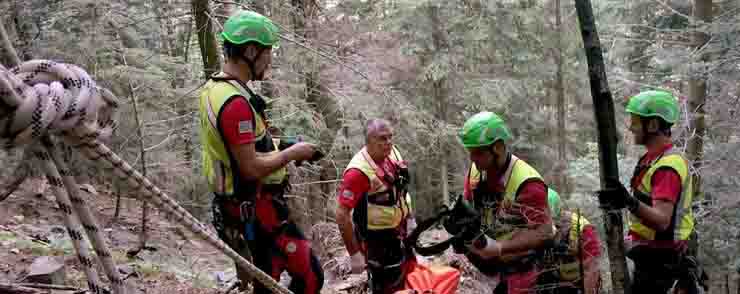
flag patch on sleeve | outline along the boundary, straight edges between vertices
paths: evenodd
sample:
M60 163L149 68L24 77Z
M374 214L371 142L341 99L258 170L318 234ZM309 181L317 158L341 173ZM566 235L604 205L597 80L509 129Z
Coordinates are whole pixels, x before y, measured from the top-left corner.
M242 134L249 133L253 132L252 124L250 120L246 120L248 121L240 121L238 124L238 130L239 134Z

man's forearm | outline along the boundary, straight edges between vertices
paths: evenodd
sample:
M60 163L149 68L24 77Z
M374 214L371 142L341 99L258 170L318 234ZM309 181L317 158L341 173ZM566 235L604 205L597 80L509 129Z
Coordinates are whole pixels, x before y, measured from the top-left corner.
M661 207L652 207L647 205L641 202L638 209L633 213L640 218L643 223L652 229L658 231L663 231L667 229L670 224L671 213L673 212L672 204L668 204L672 206L663 209L668 210L671 212L667 214L662 211Z
M290 161L290 156L284 150L279 152L271 153L257 153L257 158L258 164L257 164L260 168L261 177L264 177L287 165Z
M538 225L536 228L516 234L512 239L499 241L501 248L501 254L510 254L523 252L539 248L543 246L545 242L553 238L553 232L552 225L548 224L541 225Z
M340 231L346 248L350 256L354 254L361 249L359 247L354 237L353 225L351 220L346 217L341 217L338 213L337 220L338 226Z
M231 145L230 148L232 154L236 160L242 176L254 180L263 178L289 163L292 157L291 153L287 150L273 153L259 153L254 150L254 144L246 144L242 145Z
M282 152L268 153L258 153L255 162L256 163L255 174L251 176L258 179L267 176L281 168L285 166L290 162L288 154L285 154L283 150Z

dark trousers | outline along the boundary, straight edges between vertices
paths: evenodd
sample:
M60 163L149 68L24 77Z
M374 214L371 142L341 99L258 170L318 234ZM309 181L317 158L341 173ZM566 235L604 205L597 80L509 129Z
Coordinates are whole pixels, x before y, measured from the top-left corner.
M666 293L673 288L686 290L686 293L693 294L701 294L706 291L704 282L707 278L705 274L694 257L682 252L678 252L668 249L654 249L643 246L637 246L628 252L628 257L634 261L635 265L632 284L630 288L632 294L643 293Z

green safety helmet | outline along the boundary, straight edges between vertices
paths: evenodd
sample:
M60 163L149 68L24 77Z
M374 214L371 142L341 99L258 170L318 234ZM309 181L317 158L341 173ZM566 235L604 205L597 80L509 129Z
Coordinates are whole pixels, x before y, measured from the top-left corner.
M499 140L507 141L512 137L510 132L506 126L505 122L497 115L491 112L480 112L467 120L459 134L459 136L465 148L470 148L487 146L492 144Z
M643 117L659 117L669 124L673 124L677 122L680 114L680 112L677 98L669 92L657 90L651 90L649 91L643 91L629 99L626 108L627 112Z
M558 221L561 213L560 200L559 194L554 190L550 188L548 188L548 204L552 215L552 219L556 221Z
M224 24L224 29L221 35L228 42L239 45L249 42L256 42L264 46L276 48L278 46L279 34L278 36L279 29L270 19L258 13L252 11L240 10L228 18Z

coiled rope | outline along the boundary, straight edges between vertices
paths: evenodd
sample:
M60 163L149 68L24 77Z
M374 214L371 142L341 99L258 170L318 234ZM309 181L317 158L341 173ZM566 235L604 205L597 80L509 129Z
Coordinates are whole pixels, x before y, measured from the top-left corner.
M116 97L108 90L99 88L86 72L78 66L46 60L30 60L10 69L0 66L0 137L8 148L26 146L43 164L44 171L55 195L59 208L64 214L64 222L88 280L89 291L96 293L105 293L86 247L76 217L80 220L85 231L111 284L114 294L125 293L126 290L94 218L78 193L77 184L55 146L55 138L81 150L84 155L93 162L104 165L114 170L115 175L143 192L147 196L140 199L152 203L174 220L231 258L252 277L275 293L292 293L245 259L210 232L193 216L98 140L110 136L115 125L114 114L118 106Z

